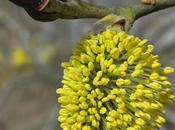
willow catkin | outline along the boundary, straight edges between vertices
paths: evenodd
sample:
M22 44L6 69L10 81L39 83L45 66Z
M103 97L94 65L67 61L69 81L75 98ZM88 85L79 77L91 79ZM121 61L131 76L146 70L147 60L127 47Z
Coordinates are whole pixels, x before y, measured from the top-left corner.
M168 67L162 68L159 60L159 56L152 53L154 46L150 44L147 39L141 40L137 37L130 35L125 32L117 32L111 28L109 28L99 34L90 36L82 39L75 49L69 61L62 64L64 68L64 74L62 82L64 86L56 90L59 95L58 101L61 105L58 119L61 124L61 128L64 130L152 130L161 128L161 125L166 121L163 117L165 105L172 103L174 98L173 92L171 89L171 84L166 75L174 72L174 68Z

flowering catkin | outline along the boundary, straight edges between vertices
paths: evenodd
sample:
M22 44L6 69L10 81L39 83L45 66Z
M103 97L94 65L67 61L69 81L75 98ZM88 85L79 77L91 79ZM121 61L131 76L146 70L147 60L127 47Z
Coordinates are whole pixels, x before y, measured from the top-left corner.
M165 105L172 103L174 98L173 92L171 89L171 84L166 75L174 72L174 68L168 67L162 68L159 59L158 55L153 55L152 52L154 48L146 39L142 40L126 33L127 32L117 32L111 28L109 28L97 35L92 35L81 40L75 49L69 61L62 64L64 68L64 74L62 82L64 84L62 88L58 88L57 92L59 95L58 101L61 105L58 119L61 125L60 125L63 130L150 130L159 129L165 121L163 117Z

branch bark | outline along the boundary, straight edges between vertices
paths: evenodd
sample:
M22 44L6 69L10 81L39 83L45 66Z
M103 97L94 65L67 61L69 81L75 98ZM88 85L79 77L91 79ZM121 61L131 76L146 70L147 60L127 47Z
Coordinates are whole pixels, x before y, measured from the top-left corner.
M154 12L164 9L174 6L175 6L175 0L156 0L156 4L152 5L138 4L133 6L120 8L113 8L102 6L95 5L79 0L74 0L74 2L63 2L59 0L50 0L49 4L41 11L37 11L32 8L27 8L25 7L26 10L29 14L31 16L35 19L41 21L50 21L54 20L58 18L65 19L72 19L91 18L101 18L109 14L114 14L118 15L123 16L127 19L130 24L135 23L133 22L139 18ZM12 0L14 1L16 0Z
M142 4L136 5L133 7L132 8L132 9L135 14L135 20L139 18L154 12L164 9L175 6L175 0L157 0L155 5L146 5Z
M134 19L135 20L141 17L157 11L168 8L174 6L175 6L175 0L157 0L155 5L150 5L140 4L129 7L117 8L110 8L103 6L99 6L95 5L85 2L80 1L80 0L76 2L63 2L56 0L50 0L50 2L48 6L43 10L43 12L52 13L52 12L60 14L60 18L65 19L71 19L90 18L101 18L107 15L107 14L114 13L114 14L127 16Z
M101 18L109 14L114 12L114 10L113 8L109 8L104 6L99 6L91 4L86 2L78 1L79 0L72 2L62 2L58 0L50 0L50 2L47 7L43 10L41 11L47 13L52 13L59 14L59 18L64 19L72 19L89 18Z

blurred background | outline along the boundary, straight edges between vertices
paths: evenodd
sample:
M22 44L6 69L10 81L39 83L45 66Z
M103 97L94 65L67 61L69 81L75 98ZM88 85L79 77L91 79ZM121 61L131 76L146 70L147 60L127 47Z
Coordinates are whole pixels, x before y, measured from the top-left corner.
M61 62L67 61L75 44L83 34L87 33L95 20L90 19L80 20L58 20L54 22L47 23L43 23L35 21L27 15L27 13L21 8L14 5L7 0L1 0L0 3L0 130L60 130L57 120L57 114L59 109L57 101L57 96L55 91L61 84L62 73ZM130 33L140 37L141 38L149 38L151 43L156 45L155 52L162 56L160 58L164 66L169 65L175 67L175 12L175 7L173 8L167 9L144 17L136 21ZM139 0L88 0L96 4L108 6L121 6L132 5L141 1ZM172 105L167 108L166 113L167 122L162 130L175 130L175 105ZM174 82L175 75L170 77ZM174 91L175 87L173 87Z

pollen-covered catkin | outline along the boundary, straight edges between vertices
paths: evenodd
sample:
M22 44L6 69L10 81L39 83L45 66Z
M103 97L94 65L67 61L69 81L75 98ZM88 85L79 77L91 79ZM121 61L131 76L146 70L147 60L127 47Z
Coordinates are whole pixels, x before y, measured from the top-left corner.
M174 69L170 67L162 67L159 61L159 56L152 53L154 46L149 44L148 40L141 40L137 37L130 35L125 32L117 32L111 28L109 28L99 34L90 36L82 39L75 49L69 61L62 64L64 68L64 74L62 82L64 86L56 90L59 95L58 102L61 104L58 119L61 125L60 125L63 130L133 130L150 130L159 129L165 121L163 117L165 105L172 103L174 98L173 92L171 89L171 83L166 76L174 71Z

